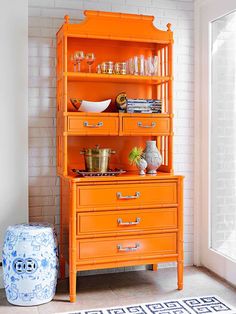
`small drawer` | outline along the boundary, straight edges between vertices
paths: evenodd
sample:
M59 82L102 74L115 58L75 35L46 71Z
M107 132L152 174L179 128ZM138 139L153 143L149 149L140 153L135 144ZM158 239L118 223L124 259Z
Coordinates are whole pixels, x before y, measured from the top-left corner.
M177 241L176 233L164 233L164 234L132 236L133 237L125 237L107 238L93 239L77 240L77 260L91 259L95 262L99 262L99 259L116 260L123 257L128 257L129 259L136 258L139 256L145 257L145 256L159 256L165 254L174 254L177 252L176 239Z
M71 134L94 135L118 135L118 117L110 117L86 116L82 117L68 116L68 122L67 120L68 129L68 133Z
M142 117L123 117L123 122L122 126L124 135L140 135L144 134L161 135L169 135L170 133L170 118L160 117L161 118L155 117L146 117L148 118Z
M121 211L90 213L77 213L77 235L93 233L127 232L133 231L148 230L157 230L170 229L177 228L177 208L159 208L161 209L145 210L131 210Z
M105 210L109 208L115 209L116 208L137 208L137 206L147 207L149 206L158 207L158 205L166 204L177 205L177 181L172 182L149 183L145 184L124 184L114 185L80 186L77 187L77 198L76 196L78 212L82 206L84 210L87 206L88 210L93 210L94 208L103 209Z

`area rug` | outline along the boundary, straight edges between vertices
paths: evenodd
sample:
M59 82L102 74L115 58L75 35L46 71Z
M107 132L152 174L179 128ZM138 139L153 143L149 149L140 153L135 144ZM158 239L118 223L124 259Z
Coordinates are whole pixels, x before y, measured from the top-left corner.
M236 314L236 310L230 305L225 302L217 296L204 296L200 297L192 297L181 299L161 301L123 306L97 309L81 310L74 312L66 312L69 314L205 314L214 313L221 314L225 313L232 314Z

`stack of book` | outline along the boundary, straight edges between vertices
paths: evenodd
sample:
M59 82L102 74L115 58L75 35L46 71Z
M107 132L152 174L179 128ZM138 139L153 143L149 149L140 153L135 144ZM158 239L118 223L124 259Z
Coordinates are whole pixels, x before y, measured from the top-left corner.
M127 105L127 113L161 113L162 111L162 101L157 99L130 99L128 97L126 101Z

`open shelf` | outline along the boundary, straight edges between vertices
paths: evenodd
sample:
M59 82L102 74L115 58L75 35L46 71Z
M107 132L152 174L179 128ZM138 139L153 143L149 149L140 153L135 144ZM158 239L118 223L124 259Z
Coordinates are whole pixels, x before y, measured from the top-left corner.
M142 176L139 175L138 170L133 170L135 171L127 171L126 173L116 176L97 176L92 178L94 182L98 181L102 181L100 182L107 181L105 182L113 181L111 182L118 181L140 181L140 177L143 180L148 181L152 180L161 179L165 180L171 178L172 174L159 171L155 174L146 174ZM66 177L76 182L87 182L85 181L91 182L91 177L81 177L74 175L70 170L70 174Z
M97 81L113 83L114 82L134 83L141 84L160 84L172 80L172 77L166 76L151 76L129 75L107 74L90 73L80 72L64 72L64 76L67 77L67 78L69 82L80 81Z

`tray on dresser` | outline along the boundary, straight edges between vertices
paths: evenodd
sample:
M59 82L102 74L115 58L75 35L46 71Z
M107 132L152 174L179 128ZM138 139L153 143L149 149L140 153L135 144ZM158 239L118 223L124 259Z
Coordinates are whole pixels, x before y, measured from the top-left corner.
M84 170L74 169L70 169L79 176L84 177L90 177L107 176L117 176L121 174L126 173L126 170L118 169L110 169L106 172L91 172Z

